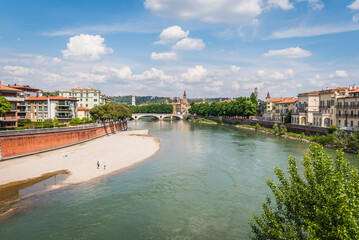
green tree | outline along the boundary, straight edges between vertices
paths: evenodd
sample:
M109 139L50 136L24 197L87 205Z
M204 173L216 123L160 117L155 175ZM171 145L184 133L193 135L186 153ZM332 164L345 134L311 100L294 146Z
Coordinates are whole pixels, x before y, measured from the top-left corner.
M267 184L270 188L275 198L275 204L272 204L271 198L267 196L267 200L262 206L262 212L260 216L253 214L253 219L249 221L252 231L251 239L359 239L359 178L358 169L350 165L344 157L343 152L338 150L335 157L325 153L323 147L317 144L310 144L310 151L304 158L302 163L304 168L304 178L299 172L297 167L296 160L292 157L288 158L289 165L287 169L289 177L287 178L280 168L275 168L275 173L280 182L274 183L272 179L267 179Z
M4 113L3 114L11 110L12 109L12 105L9 102L5 97L0 97L0 113Z
M55 117L53 121L54 126L57 127L59 123L57 118Z
M257 104L257 99L254 93L252 91L250 98L251 101L257 105L258 103Z
M276 122L273 126L273 129L275 133L279 133L279 128L277 123Z
M287 130L284 124L282 124L281 126L280 124L279 133L285 135L287 132Z
M292 110L290 110L287 114L285 118L285 123L291 123L292 115Z

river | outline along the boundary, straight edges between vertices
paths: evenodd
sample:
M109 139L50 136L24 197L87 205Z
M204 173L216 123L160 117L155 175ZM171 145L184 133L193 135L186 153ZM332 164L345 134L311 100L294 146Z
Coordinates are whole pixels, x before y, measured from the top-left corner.
M273 171L275 166L285 169L287 165L287 158L290 154L300 161L308 149L308 144L302 142L264 134L249 130L236 128L232 126L210 125L180 121L169 122L163 121L151 122L138 121L128 123L131 129L150 129L150 134L159 139L162 147L153 157L127 169L101 179L59 190L36 195L25 200L20 204L25 207L13 216L0 223L0 239L35 239L39 240L46 239L247 239L250 232L248 221L254 212L259 212L261 205L269 191L265 181L267 177L274 177ZM346 155L352 163L359 163L355 155Z

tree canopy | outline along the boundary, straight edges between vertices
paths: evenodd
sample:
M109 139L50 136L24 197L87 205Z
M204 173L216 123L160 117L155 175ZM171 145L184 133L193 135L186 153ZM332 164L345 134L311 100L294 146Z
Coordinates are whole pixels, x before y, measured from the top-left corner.
M139 106L135 106L131 105L130 108L131 109L133 113L154 113L165 114L169 114L173 113L173 107L172 105L163 103L164 104L151 104Z
M11 110L12 109L12 105L10 103L6 98L1 96L0 99L0 113L5 113Z
M196 114L202 116L238 116L247 117L256 115L257 107L255 103L249 98L243 97L239 97L235 101L227 102L223 102L219 103L219 102L206 103L196 104L192 101L190 110L188 111L192 114Z
M106 104L104 105L100 105L95 107L90 110L90 114L92 118L96 121L106 122L107 121L114 121L126 119L126 118L131 117L132 113L130 108L127 105L123 104L116 104L114 105Z
M359 178L358 169L350 165L344 157L343 151L338 150L335 157L325 153L323 147L317 144L311 144L309 153L305 156L303 161L304 171L304 178L299 172L294 157L288 157L289 164L288 171L289 176L288 180L280 168L276 168L275 173L279 180L279 184L270 179L266 180L275 198L275 204L272 204L271 198L267 196L267 200L262 206L262 213L260 216L254 215L252 220L249 221L252 231L252 239L359 239Z

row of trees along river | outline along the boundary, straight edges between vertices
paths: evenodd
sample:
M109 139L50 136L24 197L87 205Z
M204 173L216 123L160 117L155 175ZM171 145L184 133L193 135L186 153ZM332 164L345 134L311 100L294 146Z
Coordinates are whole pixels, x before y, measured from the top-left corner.
M192 115L193 114L204 116L236 116L247 117L256 115L257 111L257 102L255 98L240 97L235 100L230 102L223 102L217 103L219 102L205 103L197 104L193 102L191 103L191 107L189 111Z

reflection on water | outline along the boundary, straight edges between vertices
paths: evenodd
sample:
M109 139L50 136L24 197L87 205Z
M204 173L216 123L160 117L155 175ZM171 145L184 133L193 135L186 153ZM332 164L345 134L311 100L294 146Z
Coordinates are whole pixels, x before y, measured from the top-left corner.
M300 160L308 150L308 144L297 141L228 126L170 121L147 122L143 121L135 121L128 123L131 129L150 129L150 134L161 140L161 148L153 157L130 168L105 178L47 194L36 196L30 200L37 203L35 207L11 218L0 224L0 236L5 239L179 239L248 239L249 227L247 222L254 212L258 212L269 190L265 182L267 177L275 178L273 171L275 166L286 169L288 154ZM353 163L358 164L356 156L347 155Z

